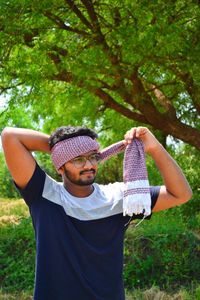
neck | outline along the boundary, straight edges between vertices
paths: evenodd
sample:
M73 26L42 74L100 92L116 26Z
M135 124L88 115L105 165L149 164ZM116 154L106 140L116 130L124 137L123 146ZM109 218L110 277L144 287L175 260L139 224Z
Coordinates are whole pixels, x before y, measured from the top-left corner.
M67 182L68 183L64 182L64 186L67 191L72 195L76 197L82 198L87 197L92 194L92 193L94 189L93 185L92 184L90 185L82 186L75 184Z

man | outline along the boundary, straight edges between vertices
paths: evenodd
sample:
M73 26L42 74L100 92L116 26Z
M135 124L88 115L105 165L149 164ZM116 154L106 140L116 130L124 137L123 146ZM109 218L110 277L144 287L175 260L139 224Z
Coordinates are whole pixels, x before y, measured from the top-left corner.
M68 126L57 129L51 136L29 129L5 128L2 133L2 142L6 160L8 167L18 189L29 207L35 231L37 256L36 257L36 270L34 300L125 300L122 276L123 260L123 239L130 217L122 214L123 183L117 183L105 185L99 185L94 182L98 167L99 153L98 145L95 140L97 136L94 131L85 128ZM150 131L144 127L137 127L129 130L124 137L123 146L128 147L136 138L143 142L145 152L149 154L155 162L165 183L162 187L150 187L151 207L153 212L164 210L188 201L191 197L192 193L188 183L179 167ZM53 162L58 172L62 177L63 184L56 182L40 169L30 151L41 151L51 153ZM143 218L143 214L133 215L130 219Z

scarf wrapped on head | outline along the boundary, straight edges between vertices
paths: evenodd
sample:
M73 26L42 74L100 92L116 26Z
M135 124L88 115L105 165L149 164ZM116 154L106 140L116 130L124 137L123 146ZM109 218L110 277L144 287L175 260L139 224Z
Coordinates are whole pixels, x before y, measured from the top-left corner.
M121 152L125 150L123 165L123 178L124 182L123 201L123 216L128 215L130 216L140 214L147 216L151 214L151 203L150 190L146 166L144 149L142 141L136 138L131 143L125 146L123 141L114 144L106 148L99 152L100 156L100 160L102 163L114 155ZM54 165L57 170L68 161L76 157L84 154L90 151L99 151L99 143L95 140L88 136L79 136L71 138L59 142L55 144L51 151L51 157Z

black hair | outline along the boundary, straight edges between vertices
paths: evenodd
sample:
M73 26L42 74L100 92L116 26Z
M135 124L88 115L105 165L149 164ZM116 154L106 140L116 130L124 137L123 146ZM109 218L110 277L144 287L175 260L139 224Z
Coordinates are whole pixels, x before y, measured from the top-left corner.
M84 126L63 126L58 128L50 135L49 142L50 149L57 143L63 140L78 136L88 136L92 138L93 139L97 138L98 136L95 131L91 129Z

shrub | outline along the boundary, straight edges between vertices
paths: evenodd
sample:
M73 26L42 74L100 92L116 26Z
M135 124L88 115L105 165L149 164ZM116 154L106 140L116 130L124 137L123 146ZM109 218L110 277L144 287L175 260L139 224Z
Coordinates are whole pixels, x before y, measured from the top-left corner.
M191 145L184 144L175 151L172 155L181 167L193 191L193 196L191 200L187 203L179 207L180 214L184 219L184 220L191 229L197 228L198 229L200 224L197 219L197 214L199 214L200 210L200 203L199 199L200 185L199 177L200 171L200 151L199 151L193 147L189 146Z
M22 218L19 224L10 224L6 226L1 227L0 253L1 259L1 264L0 279L3 290L11 292L14 291L31 290L33 289L34 275L34 265L35 247L34 236L30 217L26 218Z
M19 194L16 189L13 183L12 177L11 176L6 165L4 157L2 152L0 150L0 166L1 164L0 173L0 197L11 198L19 198Z
M155 285L165 288L177 288L182 285L189 286L192 281L198 281L200 278L200 241L194 236L192 232L188 231L186 227L179 216L177 218L175 214L170 214L171 210L153 215L151 222L147 221L135 229L130 227L127 232L125 240L125 267L124 272L125 286L129 289L137 287L141 288L148 287Z

